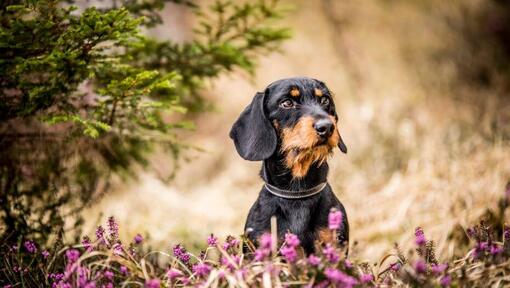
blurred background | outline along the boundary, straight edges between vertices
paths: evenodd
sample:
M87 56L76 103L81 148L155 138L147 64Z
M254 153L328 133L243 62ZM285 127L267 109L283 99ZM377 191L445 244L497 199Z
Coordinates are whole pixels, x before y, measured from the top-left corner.
M411 242L415 226L421 226L437 241L439 251L451 255L455 249L446 242L455 230L468 225L496 204L510 178L510 101L509 92L510 6L504 1L363 1L322 1L285 1L288 12L281 24L292 29L292 38L283 43L280 51L261 57L253 77L241 71L230 73L208 83L203 96L214 105L213 110L195 117L196 131L182 133L180 138L202 149L186 151L186 159L170 183L162 182L156 173L139 170L139 181L115 182L112 191L85 209L85 233L92 234L95 226L113 214L118 220L126 238L137 232L149 235L152 245L166 249L172 244L183 241L200 245L210 232L221 236L241 234L248 210L257 197L262 182L258 175L260 164L241 160L228 136L231 125L257 91L261 91L271 82L284 77L307 76L323 80L333 92L340 119L340 129L349 149L349 154L336 153L329 161L331 168L329 180L337 195L346 207L351 227L351 245L357 242L360 249L353 248L353 255L375 261L396 242L404 245ZM187 8L169 4L163 12L164 25L148 32L154 36L185 41L189 37L194 18ZM163 171L167 163L156 153L150 162Z
M152 1L147 9L136 1L122 1L133 16L147 15L150 22L132 22L117 8L117 1L78 1L79 9L68 14L54 11L53 1L66 8L66 1L40 0L39 21L48 21L45 12L77 27L75 31L45 43L46 35L65 33L64 29L49 32L34 40L25 32L0 34L0 43L11 41L12 50L2 48L0 79L1 96L0 155L0 211L2 236L29 233L32 221L44 241L65 226L81 227L81 234L93 236L95 227L112 215L118 220L123 240L140 232L153 247L167 251L176 243L185 242L187 246L203 247L210 232L222 237L241 234L247 213L263 184L258 175L261 163L243 161L227 134L235 120L257 91L261 91L271 82L285 77L306 76L324 81L333 92L342 136L348 147L348 154L336 153L330 160L329 182L347 210L351 232L351 257L376 261L397 242L407 249L412 242L414 228L421 225L445 258L456 254L454 237L465 235L464 229L498 205L498 201L510 187L510 2L497 0L409 1L405 0L281 1L278 5L282 18L278 20L263 5L246 12L236 12L234 37L219 32L226 25L196 12L197 7L209 7L214 1ZM4 9L11 1L0 4L2 16L15 18L20 5ZM161 117L157 109L164 105L187 114ZM117 49L104 51L100 43L86 42L96 38L105 36L105 46L115 43ZM123 107L124 114L115 111L125 97L123 90L133 94ZM148 39L131 38L138 24ZM74 200L87 205L75 211L66 208ZM166 127L166 121L194 121L194 130L185 122ZM164 138L170 146L147 148ZM32 62L22 62L21 49L34 49L25 55ZM15 30L21 27L0 19L0 24ZM47 99L56 95L64 102L57 106ZM138 103L147 95L161 102ZM60 137L72 125L84 127ZM224 13L221 5L211 10L213 15ZM255 31L247 27L259 23L267 25ZM30 105L18 105L22 94ZM81 21L68 21L75 15L82 15ZM159 17L149 12L162 8ZM253 24L243 26L246 15ZM39 122L41 113L50 121ZM54 114L61 108L67 115ZM93 5L101 9L83 10ZM51 84L48 91L39 88ZM71 90L74 98L66 98Z

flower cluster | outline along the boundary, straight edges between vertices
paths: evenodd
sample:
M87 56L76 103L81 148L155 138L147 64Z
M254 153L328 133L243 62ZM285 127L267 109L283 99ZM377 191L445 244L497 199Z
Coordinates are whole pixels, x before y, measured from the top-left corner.
M289 286L298 285L310 287L369 287L405 285L419 287L481 286L495 284L495 280L482 277L484 269L506 269L510 263L510 228L505 225L501 231L502 241L498 241L493 230L484 222L467 230L467 234L474 244L467 255L459 260L439 261L435 255L434 242L426 239L424 230L419 227L414 230L416 254L405 257L397 246L394 254L384 256L377 266L347 259L342 246L335 237L333 242L317 243L313 254L306 255L300 245L301 241L298 236L289 232L280 240L269 233L262 234L255 248L246 238L242 248L240 239L229 235L223 242L212 234L206 239L206 247L197 258L181 244L173 245L172 255L157 251L145 251L143 237L137 233L129 245L124 246L119 237L119 228L114 218L109 218L106 224L107 230L100 226L96 229L96 241L84 236L81 244L60 252L53 250L48 251L29 240L23 241L21 247L14 245L7 246L8 253L25 253L30 262L10 264L13 275L32 275L37 272L36 267L45 267L50 256L63 265L44 272L43 281L53 288L68 288L73 287L102 288L119 287L136 283L137 287L159 287L220 286L262 286L270 282L276 285ZM335 236L342 224L342 213L333 209L329 215L328 232ZM2 287L14 287L19 284L10 277L7 283L1 281ZM477 277L464 277L465 273L476 273ZM11 257L7 259L23 259L23 257Z

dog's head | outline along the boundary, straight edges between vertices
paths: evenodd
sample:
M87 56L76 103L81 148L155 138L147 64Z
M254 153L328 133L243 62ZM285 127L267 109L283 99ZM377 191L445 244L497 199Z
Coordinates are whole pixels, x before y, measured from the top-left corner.
M281 153L284 157L285 164L290 170L294 178L300 178L306 175L311 164L315 163L322 164L331 153L334 147L338 147L342 152L346 153L347 149L340 136L337 124L338 120L332 96L329 90L323 82L311 78L300 77L279 80L271 84L262 92L257 93L250 104L245 109L234 124L230 132L230 136L234 141L238 153L246 160L257 161L267 159L275 153Z

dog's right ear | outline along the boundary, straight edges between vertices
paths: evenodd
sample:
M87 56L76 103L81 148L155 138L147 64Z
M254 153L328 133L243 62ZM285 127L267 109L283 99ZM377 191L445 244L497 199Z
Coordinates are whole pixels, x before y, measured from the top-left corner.
M237 151L243 159L253 161L260 161L269 158L275 151L277 144L277 139L275 130L266 116L264 110L264 93L258 92L254 97L250 105L247 106L233 125L229 135L233 140Z

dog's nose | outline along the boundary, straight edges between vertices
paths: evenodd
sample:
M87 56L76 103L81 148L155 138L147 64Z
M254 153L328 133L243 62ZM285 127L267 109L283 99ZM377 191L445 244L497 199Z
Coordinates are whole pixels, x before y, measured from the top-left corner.
M330 120L326 118L322 119L320 119L315 122L314 124L314 128L316 131L318 136L323 137L325 138L330 136L332 134L333 130L333 122Z

